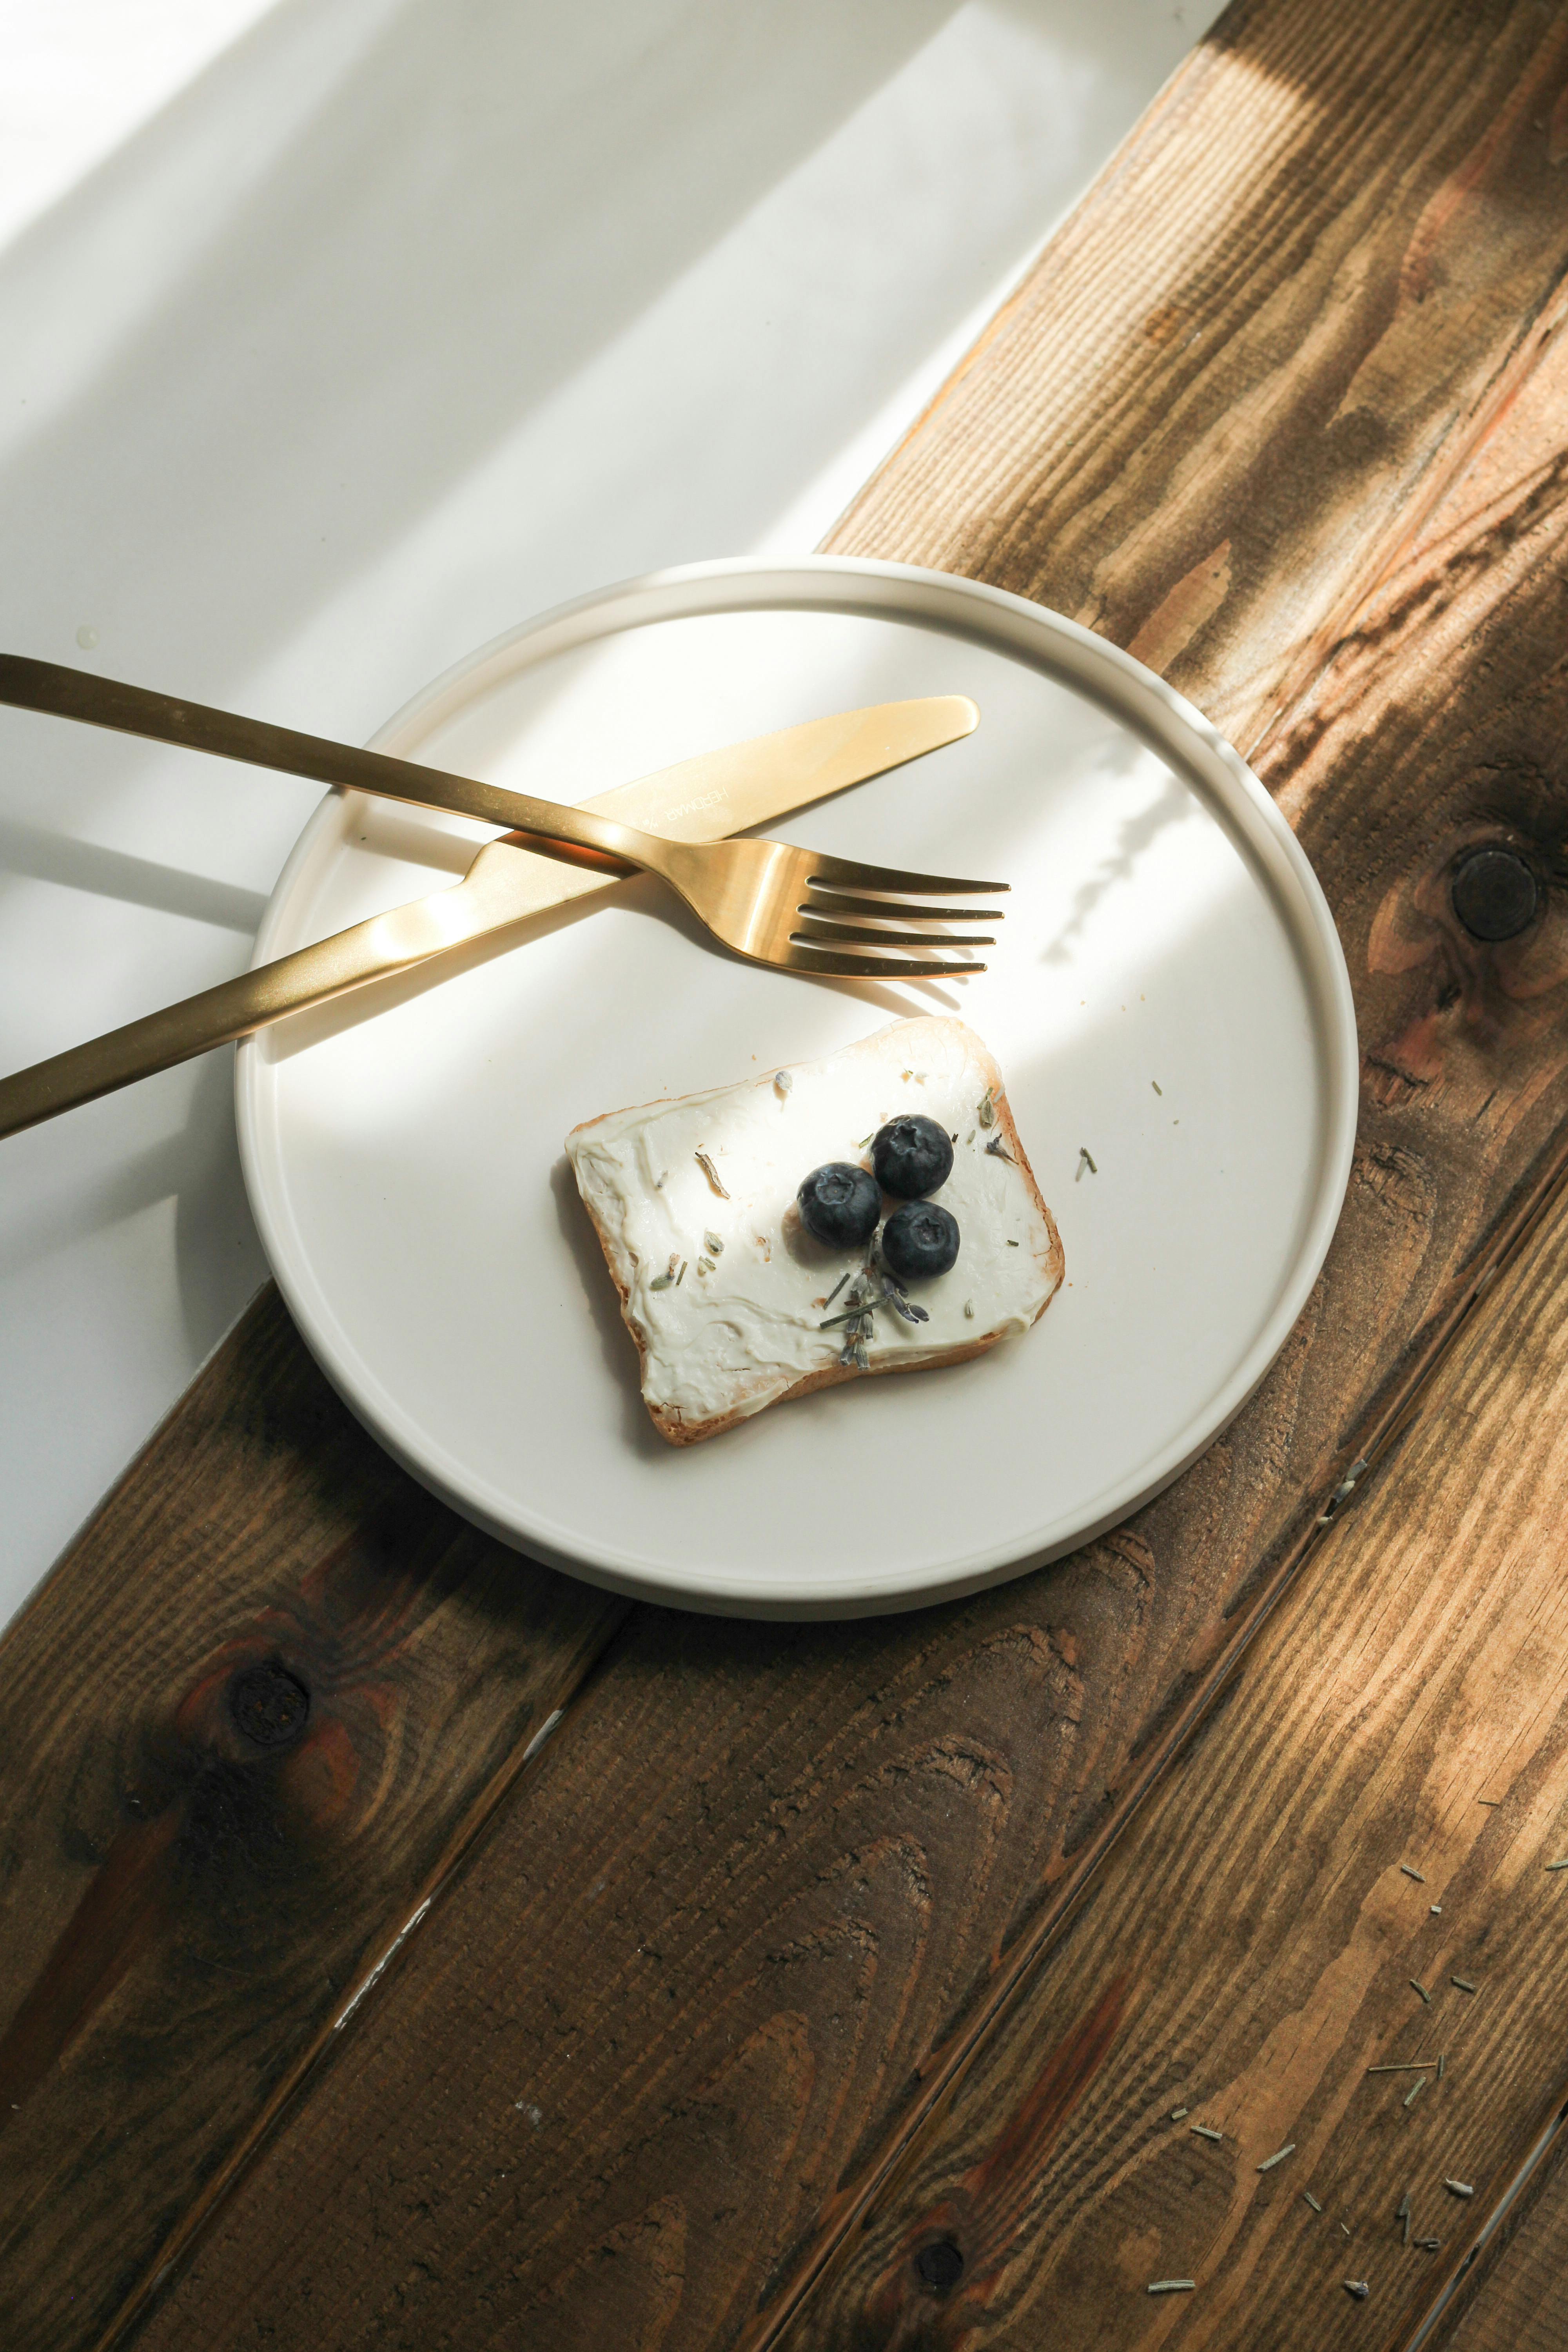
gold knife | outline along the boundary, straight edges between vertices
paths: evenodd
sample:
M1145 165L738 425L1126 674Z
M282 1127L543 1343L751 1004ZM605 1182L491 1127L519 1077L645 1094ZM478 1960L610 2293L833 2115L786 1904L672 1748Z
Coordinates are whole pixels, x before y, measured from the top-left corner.
M622 877L563 864L518 845L523 836L507 835L480 848L461 882L388 911L0 1080L0 1138L372 981L455 952L481 936L510 928L550 908L604 896ZM698 756L590 799L583 805L680 841L713 841L762 824L969 734L978 722L978 709L967 697L920 698L835 715ZM33 698L8 690L18 670L45 674L53 665L0 661L0 698L78 716L301 773L323 775L334 753L328 780L504 822L505 792L416 765L238 720L233 726L280 740L290 756L272 757L247 732L247 749ZM151 706L164 699L116 685L113 693ZM225 718L189 705L178 707L202 719ZM308 747L313 762L301 765L297 746Z

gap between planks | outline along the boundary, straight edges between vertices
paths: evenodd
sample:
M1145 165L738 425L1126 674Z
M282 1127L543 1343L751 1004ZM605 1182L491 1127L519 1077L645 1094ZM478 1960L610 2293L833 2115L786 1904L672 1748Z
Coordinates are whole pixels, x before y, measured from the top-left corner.
M134 2285L94 2344L94 2352L111 2352L152 2305L236 2184L257 2159L345 2028L385 1983L405 1949L465 1864L471 1858L537 1754L569 1724L573 1711L605 1667L616 1643L613 1631L531 1738L518 1742L509 1759L479 1791L407 1916L374 1958L365 1963L344 1999L256 2113L238 2140L183 2213L161 2250L157 2267Z

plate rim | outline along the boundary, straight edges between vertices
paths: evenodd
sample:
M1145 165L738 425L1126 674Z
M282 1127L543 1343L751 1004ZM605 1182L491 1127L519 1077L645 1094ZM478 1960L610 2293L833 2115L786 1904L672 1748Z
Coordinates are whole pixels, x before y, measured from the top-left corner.
M1310 1296L1336 1229L1352 1163L1359 1102L1359 1047L1350 976L1330 905L1295 835L1251 768L1203 714L1133 656L1052 609L965 576L855 556L725 558L661 569L581 595L501 633L453 664L405 701L369 739L369 748L384 751L511 676L581 644L659 621L727 611L805 608L935 624L1027 659L1111 711L1224 810L1233 829L1246 838L1297 948L1316 1019L1323 1106L1321 1181L1286 1282L1232 1375L1164 1447L1090 1506L1045 1523L1026 1549L992 1545L918 1572L852 1577L832 1594L775 1578L761 1591L722 1567L675 1574L607 1545L589 1556L552 1538L426 1437L340 1330L310 1266L297 1267L268 1165L266 1059L243 1039L234 1066L237 1126L246 1190L271 1272L311 1354L348 1409L408 1473L466 1518L508 1546L604 1589L693 1611L748 1617L818 1620L898 1612L951 1600L1030 1571L1095 1538L1164 1490L1224 1432L1267 1374ZM312 812L280 870L258 931L253 963L268 960L304 870L327 849L347 794L334 788Z

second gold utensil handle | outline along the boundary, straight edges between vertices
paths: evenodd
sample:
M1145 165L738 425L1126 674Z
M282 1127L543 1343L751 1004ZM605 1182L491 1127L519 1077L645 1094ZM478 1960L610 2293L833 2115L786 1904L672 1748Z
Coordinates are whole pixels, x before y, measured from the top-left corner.
M0 1138L9 1136L139 1078L248 1034L290 1011L301 1010L425 960L437 945L454 945L489 928L480 901L469 900L469 922L437 932L424 900L388 911L270 964L259 967L0 1080ZM459 886L441 897L467 897Z

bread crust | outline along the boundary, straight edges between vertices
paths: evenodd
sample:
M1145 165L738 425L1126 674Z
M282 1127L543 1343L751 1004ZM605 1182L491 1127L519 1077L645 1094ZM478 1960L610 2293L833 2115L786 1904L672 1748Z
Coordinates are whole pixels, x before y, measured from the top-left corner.
M654 1426L671 1446L688 1446L720 1435L773 1405L783 1404L834 1385L895 1372L916 1371L958 1364L984 1355L1010 1333L994 1328L963 1344L919 1354L910 1351L890 1361L867 1367L833 1363L805 1376L760 1406L741 1406L696 1423L686 1420L679 1411L644 1401ZM1061 1286L1065 1273L1065 1255L1056 1222L1041 1193L1011 1112L999 1070L990 1054L975 1040L994 1098L997 1135L1024 1177L1048 1235L1041 1261L1050 1286L1029 1328L1040 1319ZM629 1288L617 1271L616 1245L587 1194L580 1195L592 1222L617 1293L623 1319L637 1350L640 1380L646 1380L647 1350L646 1337L632 1311ZM585 1133L600 1121L586 1121L574 1133Z

